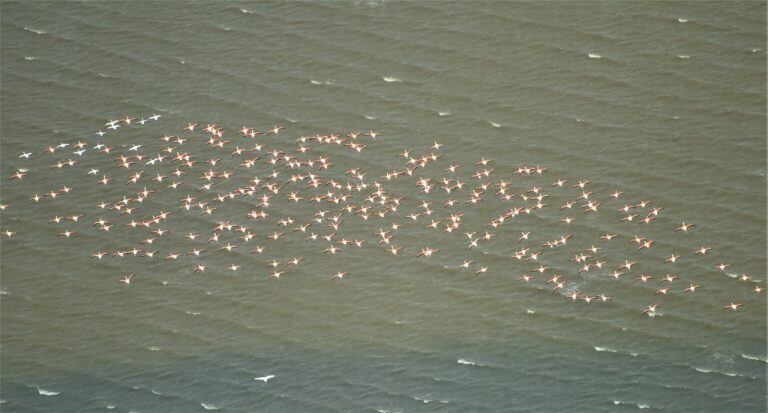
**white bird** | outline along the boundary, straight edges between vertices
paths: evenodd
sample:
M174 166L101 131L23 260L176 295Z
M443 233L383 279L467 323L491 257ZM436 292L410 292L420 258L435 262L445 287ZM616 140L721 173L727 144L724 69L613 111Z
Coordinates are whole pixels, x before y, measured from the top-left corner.
M32 154L31 152L27 152L25 153L21 153L23 154L19 155L19 158L23 158L28 159Z
M124 284L131 284L132 278L133 278L135 274L134 275L133 273L126 276L125 276L117 282Z
M271 379L275 377L275 375L266 375L268 376L257 377L253 379L259 381L267 382Z

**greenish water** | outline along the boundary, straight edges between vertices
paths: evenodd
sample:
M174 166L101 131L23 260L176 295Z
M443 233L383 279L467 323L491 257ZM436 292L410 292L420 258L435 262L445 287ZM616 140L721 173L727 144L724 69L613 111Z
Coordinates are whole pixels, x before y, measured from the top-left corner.
M764 2L546 2L393 2L259 3L115 2L63 3L0 2L0 161L1 230L18 232L1 240L0 411L16 412L133 411L137 412L246 411L532 412L577 411L763 412L766 408L766 295L752 292L766 280L766 8ZM234 148L254 145L237 131L245 125L265 131L277 124L287 126L276 136L259 136L256 141L300 158L330 157L335 167L317 173L346 185L345 170L358 166L392 195L405 197L397 211L382 219L345 214L336 239L366 239L364 248L349 246L336 256L322 253L328 241L310 242L292 228L312 221L318 209L339 210L341 206L307 202L316 191L291 183L262 208L256 196L219 202L214 198L280 170L279 182L311 170L268 165L268 153L230 156ZM488 222L511 208L534 205L518 197L501 202L490 185L479 204L465 204L472 187L504 179L516 195L540 186L548 206L489 228ZM152 158L170 144L157 139L165 134L189 137L179 149L200 160L184 178L170 176L179 163L135 164L129 169L117 168L115 156L142 153ZM413 174L434 179L435 191L421 195L412 176L386 181L379 176L406 166L399 153L427 154L436 140L444 157ZM358 138L367 148L359 154L343 146L308 143L312 153L295 153L297 137L353 131L382 131L380 139ZM131 219L146 220L161 210L173 212L160 226L171 231L152 245L139 244L150 232L125 226ZM571 302L544 281L556 272L565 276L566 290L613 297L609 303ZM570 186L582 179L601 205L597 215L558 207L582 194ZM145 187L157 190L129 217L96 206L134 195ZM230 143L222 149L206 146L203 132L181 130L189 122L221 124ZM620 206L653 200L637 219L654 207L664 207L653 223L621 222ZM228 230L218 242L206 242L218 221L251 226L256 239L246 243ZM379 248L375 231L393 221L403 224L392 240L404 249L396 258ZM592 245L603 247L595 257L607 266L584 273L569 259ZM463 212L462 227L453 234L426 228L432 219L446 220L449 212ZM212 216L178 209L179 200L188 194L219 208ZM159 250L158 256L92 259L92 252L133 249ZM106 120L157 113L161 119L108 131ZM278 279L270 279L269 260L306 259ZM237 173L203 193L201 175L209 169ZM447 175L468 182L463 192L445 193L437 180ZM481 157L493 159L494 174L482 181L471 177ZM464 231L493 232L498 236L469 250ZM43 155L41 148L80 140L91 145L79 156L71 146ZM407 219L423 199L433 202L434 216ZM295 220L278 242L265 239L286 216ZM75 191L36 203L27 198L66 186ZM203 258L163 259L169 252L185 252L207 247ZM668 296L655 295L666 272L678 275ZM517 279L540 264L553 268L528 284ZM617 281L608 275L627 259L639 264ZM523 246L543 251L537 261L513 258ZM547 167L544 175L516 175L521 165ZM86 214L79 222L48 223L54 215ZM251 209L266 209L271 217L258 222L244 218ZM564 234L574 235L564 247L539 248ZM654 247L637 251L633 236L652 238ZM415 258L427 245L441 250L432 259ZM101 216L115 225L108 233L91 224ZM660 317L642 316L643 308L660 302ZM52 162L76 158L76 166L51 170ZM239 166L244 157L262 157L251 170ZM685 235L672 231L683 221L697 225ZM115 148L109 155L91 149L99 141ZM294 204L285 195L299 189L306 200ZM146 174L137 185L125 183L139 169ZM127 273L137 273L130 286L116 282ZM745 304L735 312L721 310L730 301ZM307 230L328 234L327 220ZM657 277L644 285L634 279L642 273ZM693 295L681 291L692 282L702 285ZM68 239L56 235L69 227L79 233ZM692 252L705 244L713 248L705 257ZM453 176L442 170L451 163L462 165ZM19 169L30 170L23 180L9 179ZM609 243L598 238L608 232L622 235ZM458 269L464 259L475 259L472 270ZM671 254L682 255L676 265L662 263ZM97 185L103 173L115 180L108 186ZM229 242L241 246L230 253L218 249ZM344 280L330 281L336 271L350 272ZM268 248L262 255L248 253L256 244ZM159 172L169 176L163 184L150 180ZM356 191L350 203L360 205L366 198ZM558 178L569 180L563 189L550 186ZM209 266L204 273L190 271L198 262ZM175 191L165 187L173 178L182 183ZM713 267L720 261L733 265L724 272ZM190 231L202 235L196 242L183 237ZM615 189L625 193L618 201L608 198ZM529 231L530 241L518 242L519 233ZM202 162L211 158L223 158L215 167ZM449 196L460 203L443 209ZM749 283L733 277L751 274Z

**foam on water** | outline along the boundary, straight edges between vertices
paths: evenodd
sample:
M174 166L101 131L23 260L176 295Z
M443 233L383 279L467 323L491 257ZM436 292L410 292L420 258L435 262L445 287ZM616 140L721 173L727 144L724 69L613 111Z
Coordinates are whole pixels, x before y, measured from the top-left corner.
M389 83L397 82L401 82L402 81L400 78L388 76L385 76L381 78L386 82Z
M46 390L41 388L38 388L38 392L40 395L49 396L55 396L60 394L60 392Z
M220 408L220 407L213 404L201 403L201 406L206 410L219 410Z
M599 54L595 53L588 53L588 57L594 59L600 59L603 57Z

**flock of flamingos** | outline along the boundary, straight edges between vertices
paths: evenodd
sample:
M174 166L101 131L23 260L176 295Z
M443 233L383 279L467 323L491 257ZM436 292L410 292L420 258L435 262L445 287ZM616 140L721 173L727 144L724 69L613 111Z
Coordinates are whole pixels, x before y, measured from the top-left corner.
M95 205L76 204L85 210L49 217L63 243L78 236L83 226L90 226L120 238L122 232L142 233L143 241L119 250L89 250L94 260L140 257L177 261L189 272L200 273L210 269L205 259L208 254L221 254L242 261L214 271L256 271L274 279L291 275L291 267L303 265L304 258L283 256L291 249L279 246L284 239L296 237L318 245L318 256L342 255L349 248L378 248L393 256L432 260L481 276L509 273L505 268L493 268L468 257L498 236L509 247L509 257L530 269L513 277L523 283L536 283L569 300L600 303L613 301L606 293L580 293L573 282L589 274L609 280L629 279L649 289L649 305L637 311L654 317L674 295L693 295L704 287L694 274L680 274L674 269L677 261L694 260L745 285L742 294L763 294L763 281L728 272L731 264L710 260L712 248L705 245L690 251L665 252L663 262L641 262L644 251L662 248L652 239L639 235L650 226L663 226L662 208L649 200L633 200L618 189L602 197L591 190L590 180L551 179L541 186L525 183L535 177L546 178L547 169L539 166L516 166L508 177L498 176L493 159L482 158L470 166L450 163L442 145L436 142L422 153L407 149L397 154L396 166L375 178L359 167L336 166L329 155L315 155L323 144L326 152L350 151L341 160L360 155L383 136L376 131L289 137L282 126L262 131L246 126L228 135L220 125L188 123L175 134L158 136L165 148L156 153L147 153L141 144L118 144L115 137L119 129L139 128L162 117L157 115L139 119L128 117L107 122L90 143L84 140L53 145L18 155L22 164L40 158L36 168L19 168L8 179L19 182L35 174L75 174L84 186L103 186L105 198ZM164 240L174 231L169 224L175 219L184 220L187 214L219 216L238 210L239 220L220 220L210 228L200 228L200 233L173 234L174 240L185 239L187 250L163 250ZM16 209L22 211L78 196L78 187L57 185L0 204L3 213ZM607 233L595 239L574 238L572 222L608 209L625 230L623 234ZM406 246L396 238L416 225L467 242L465 251L442 252L435 243L437 235L419 245ZM525 217L549 210L560 216L549 223L563 227L563 235L542 241ZM591 245L575 252L562 275L544 264L550 252L565 248L572 238ZM469 228L462 219L481 204L491 204L497 209L484 228ZM635 254L615 263L601 257L601 251L616 243L631 243ZM316 211L311 221L295 221L281 203L310 205ZM368 239L343 237L344 223L359 220L371 228ZM149 201L158 193L170 193L178 199L177 210L153 210ZM25 233L22 221L4 221L3 242L37 234ZM666 226L670 237L682 237L697 229L695 223L679 222ZM142 281L140 270L119 276L119 282L127 286ZM408 197L389 192L386 187L402 181L412 192ZM355 276L341 268L327 278L337 280ZM737 311L744 304L734 301L717 305L725 310ZM243 262L244 254L232 254L237 250L263 256ZM549 196L568 199L561 205L548 205ZM664 270L652 274L645 271L660 267Z

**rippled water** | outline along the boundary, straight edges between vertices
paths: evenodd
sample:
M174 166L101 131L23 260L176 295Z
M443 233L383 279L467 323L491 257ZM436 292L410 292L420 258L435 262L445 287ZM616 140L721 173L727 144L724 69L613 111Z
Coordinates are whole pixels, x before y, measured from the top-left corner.
M1 160L2 229L20 234L2 240L2 411L286 411L665 411L758 412L766 409L766 298L749 291L766 279L766 3L490 2L352 2L314 3L82 3L2 2ZM548 187L554 179L589 179L605 210L595 217L582 215L565 228L557 208L501 226L499 241L468 252L465 238L433 233L419 223L398 237L410 252L398 259L375 249L377 222L366 224L348 218L349 236L369 239L369 248L351 249L332 259L299 238L285 240L283 258L302 255L308 262L279 280L267 280L266 256L233 255L246 267L235 275L225 269L232 257L210 253L206 274L191 274L189 265L139 258L92 260L94 249L114 250L135 245L141 236L89 230L98 201L122 197L124 184L98 187L86 168L113 168L110 160L89 155L70 173L51 170L41 147L80 140L100 141L92 135L109 118L156 113L164 117L141 128L125 128L102 140L117 147L140 143L149 154L162 150L161 134L179 134L185 122L219 123L233 133L245 123L263 129L284 123L287 148L302 134L374 129L385 134L360 155L328 148L340 180L344 169L359 165L374 177L403 164L394 154L409 148L424 154L435 140L445 145L446 160L468 166L483 157L493 158L497 177L511 180L515 193L540 184L554 207L578 192L562 197ZM644 272L664 273L663 258L673 252L687 255L675 269L683 279L703 284L694 296L655 297L653 287L577 273L568 259L608 231L657 239L653 252L636 252L630 243L600 255L613 266L632 254L644 254ZM512 258L519 232L530 230L538 243L573 232L573 247L542 255L542 262L562 272L581 290L611 295L616 301L598 305L568 302L544 285L516 281L532 264ZM619 222L618 202L605 199L615 189L624 190L628 203L648 199L664 209L656 226L637 230ZM220 219L242 220L245 204L229 216L177 216L160 252L189 248L181 233L206 232ZM467 227L481 231L504 208L490 202L476 208L462 205ZM61 240L49 218L82 210L87 214L76 238ZM30 204L27 197L63 185L75 187L75 193L54 203ZM315 207L276 202L274 216L290 215L299 222L311 220ZM711 267L720 261L733 264L732 273L752 275L759 283L742 283ZM465 256L491 268L482 277L455 268ZM512 173L519 165L545 165L549 171L542 177L518 177ZM152 200L151 209L175 209L180 195L161 193ZM413 258L429 241L444 254L426 261ZM414 185L397 182L392 191L412 196L406 208L416 208ZM663 317L642 317L643 307L661 300ZM695 230L683 236L670 231L682 221L696 223ZM137 272L134 285L116 284L119 274ZM342 269L351 273L343 282L329 282L329 274ZM690 255L701 244L714 247L706 258ZM22 182L8 179L19 167L31 170ZM745 303L737 312L720 310L731 301ZM197 193L195 176L180 194Z

